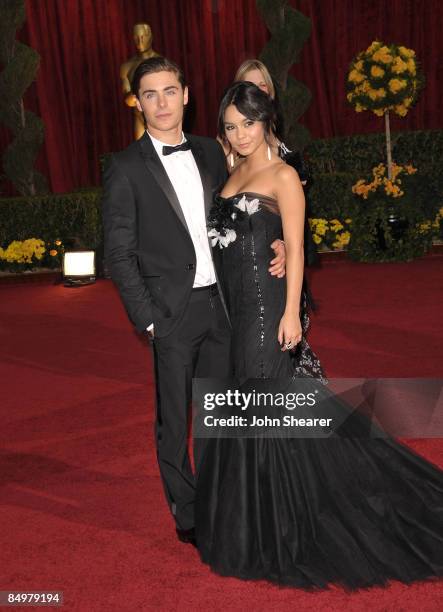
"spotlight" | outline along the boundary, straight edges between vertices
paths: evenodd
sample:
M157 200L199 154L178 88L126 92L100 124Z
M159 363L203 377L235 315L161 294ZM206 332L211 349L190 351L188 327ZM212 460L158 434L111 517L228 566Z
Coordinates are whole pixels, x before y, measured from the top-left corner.
M68 250L64 252L62 265L64 285L70 287L75 287L90 284L95 282L96 278L95 251L91 250L80 250L70 251Z

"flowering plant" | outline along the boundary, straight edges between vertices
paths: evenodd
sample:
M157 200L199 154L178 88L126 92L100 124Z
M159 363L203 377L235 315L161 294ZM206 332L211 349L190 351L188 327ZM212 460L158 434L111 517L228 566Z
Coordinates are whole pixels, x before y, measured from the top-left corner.
M428 219L420 223L416 224L416 230L421 234L431 234L433 238L438 238L443 239L443 206L437 211L434 220Z
M424 254L431 245L437 222L439 228L439 219L429 220L430 211L427 202L434 198L427 182L426 176L422 177L411 163L401 165L392 162L390 177L387 164L380 163L372 169L372 180L359 179L351 188L359 203L354 213L355 231L350 241L348 252L352 258L363 261L406 261Z
M373 179L371 182L367 182L363 179L358 180L352 188L352 192L364 199L368 199L369 194L381 188L388 197L397 198L401 197L405 194L402 188L402 176L415 174L418 170L410 164L406 165L398 165L393 162L391 168L392 172L391 179L387 175L387 167L382 163L372 169Z
M35 238L31 238L23 241L14 241L9 244L6 249L0 248L0 258L8 263L27 264L31 264L42 259L46 250L44 241Z
M322 218L309 218L308 220L312 233L313 239L316 245L323 246L332 250L342 250L348 245L351 236L350 227L353 221L349 218L347 218L343 221L336 219L329 220Z
M424 86L424 77L420 69L413 50L393 44L388 46L379 41L374 41L366 50L359 53L352 62L349 71L346 84L348 101L353 105L356 111L370 110L380 117L384 116L386 141L388 179L392 179L392 151L389 112L393 112L403 118L417 100L420 89Z
M348 101L352 104L358 113L368 109L380 117L390 110L401 117L405 116L416 101L420 90L424 83L424 77L420 69L413 50L395 44L387 45L379 41L374 41L367 49L357 54L351 63L346 84Z
M60 256L64 253L64 248L61 240L56 240L45 243L42 239L30 238L22 241L18 240L13 241L5 248L0 247L0 263L9 270L17 271L21 271L38 266L58 267L60 263Z

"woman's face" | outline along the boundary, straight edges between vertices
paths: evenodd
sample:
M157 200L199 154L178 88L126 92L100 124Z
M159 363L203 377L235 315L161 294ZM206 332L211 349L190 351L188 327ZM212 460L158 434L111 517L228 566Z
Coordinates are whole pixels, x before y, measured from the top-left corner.
M225 135L232 148L242 156L247 156L255 152L265 141L265 132L263 123L259 121L252 121L239 112L234 105L229 105L226 110L224 116Z
M252 82L256 85L263 91L269 95L270 94L269 89L266 83L262 73L259 69L251 69L244 74L243 80Z

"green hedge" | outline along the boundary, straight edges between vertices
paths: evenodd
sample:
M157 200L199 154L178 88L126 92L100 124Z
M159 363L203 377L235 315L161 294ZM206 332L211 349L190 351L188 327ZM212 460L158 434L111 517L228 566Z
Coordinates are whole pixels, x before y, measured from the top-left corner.
M321 139L313 140L304 151L314 176L321 174L337 172L367 174L370 169L379 163L386 160L386 149L384 133L376 134L358 135L328 139ZM420 172L435 173L442 175L443 143L443 130L426 130L428 131L393 132L391 136L393 147L393 159L399 164L413 162Z
M312 183L307 192L307 198L309 206L309 216L328 219L348 217L352 218L354 213L356 204L355 197L351 190L353 185L360 176L359 173L339 172L333 173L312 173Z
M102 245L101 196L101 189L89 189L66 194L55 194L32 197L0 198L0 246L4 247L14 240L22 240L33 237L42 239L46 242L50 242L56 239L60 239L64 242L74 239L85 247L97 249Z

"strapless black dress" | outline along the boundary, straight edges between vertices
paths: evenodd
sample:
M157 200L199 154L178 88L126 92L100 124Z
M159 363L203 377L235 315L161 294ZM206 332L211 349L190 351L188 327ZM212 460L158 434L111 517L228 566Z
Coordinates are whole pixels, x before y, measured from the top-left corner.
M195 514L197 543L201 559L219 574L246 579L264 579L280 584L309 589L326 588L329 583L340 584L349 589L387 584L392 578L406 583L443 575L443 472L392 438L371 439L349 436L341 438L215 438L208 440L197 480ZM319 362L304 337L295 356L281 352L276 339L278 325L285 304L285 281L269 276L270 243L283 232L276 202L258 194L246 193L227 199L218 198L210 220L213 230L213 242L225 238L223 253L224 277L233 327L233 356L235 373L238 378L283 378L295 376L312 376L321 382L326 382ZM303 329L306 333L308 320L302 304ZM239 204L245 208L245 214L235 215Z

